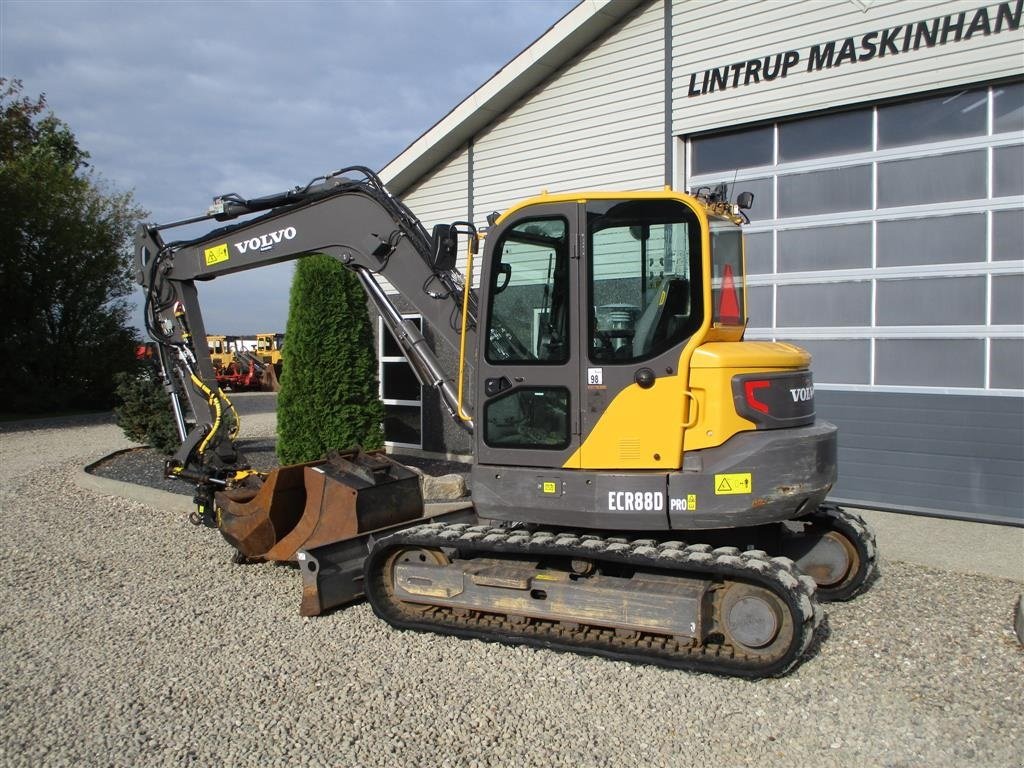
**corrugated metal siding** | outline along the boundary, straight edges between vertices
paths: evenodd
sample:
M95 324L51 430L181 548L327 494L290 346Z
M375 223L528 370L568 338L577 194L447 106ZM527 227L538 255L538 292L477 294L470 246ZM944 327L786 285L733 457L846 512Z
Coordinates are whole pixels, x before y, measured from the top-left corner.
M550 193L580 189L647 189L661 187L664 177L664 6L660 0L642 9L495 122L474 141L474 209L479 220L492 210L500 211L546 188Z
M839 426L839 480L831 496L835 499L862 506L1024 525L1024 399L1011 397L840 391L818 389L815 394L818 416Z
M829 69L807 72L808 49L813 45L839 41L853 35L859 43L862 34L966 11L965 33L976 9L986 6L994 26L997 3L976 0L931 2L881 0L856 5L848 0L784 2L677 2L673 4L673 130L676 135L887 98L959 84L987 80L1000 73L1009 76L1024 72L1024 58L1021 54L1024 28L963 40L858 62L847 62ZM800 51L801 61L784 77L692 97L688 95L691 74L697 72L699 83L703 71L790 50Z

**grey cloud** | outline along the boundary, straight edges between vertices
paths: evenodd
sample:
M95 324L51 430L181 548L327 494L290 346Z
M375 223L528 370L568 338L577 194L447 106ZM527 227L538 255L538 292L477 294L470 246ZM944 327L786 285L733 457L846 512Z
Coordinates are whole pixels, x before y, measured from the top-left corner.
M24 80L27 94L46 92L51 108L72 127L99 173L120 189L131 189L156 222L183 219L204 210L212 195L231 191L254 197L287 188L344 165L383 166L571 8L570 1L466 2L231 2L124 3L4 1L0 15L0 73ZM276 267L218 280L202 287L208 327L215 330L272 330L284 327L290 271Z

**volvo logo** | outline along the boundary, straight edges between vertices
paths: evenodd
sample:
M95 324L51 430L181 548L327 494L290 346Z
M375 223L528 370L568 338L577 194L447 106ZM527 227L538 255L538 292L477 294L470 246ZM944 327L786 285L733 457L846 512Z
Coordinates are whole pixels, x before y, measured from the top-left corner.
M233 244L240 254L244 254L250 251L266 251L270 250L285 240L293 240L296 236L297 232L294 227L289 227Z
M789 391L794 402L804 402L813 400L814 391L814 387L812 384L811 386L799 388L791 388Z

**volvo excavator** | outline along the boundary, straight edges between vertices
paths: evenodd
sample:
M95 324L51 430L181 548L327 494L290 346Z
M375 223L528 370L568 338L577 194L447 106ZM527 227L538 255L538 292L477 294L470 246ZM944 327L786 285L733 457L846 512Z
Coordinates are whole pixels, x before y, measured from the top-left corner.
M140 225L136 238L137 278L146 291L146 325L155 342L182 444L164 471L195 486L196 521L218 527L241 559L297 562L303 577L302 613L312 616L365 595L377 615L395 627L570 651L677 668L748 677L782 675L799 662L822 618L822 601L849 599L869 585L876 567L874 537L860 517L825 502L836 476L837 428L816 418L809 353L787 343L747 341L743 233L750 193L728 200L724 190L542 194L489 217L485 235L468 222L439 225L430 230L367 168L351 166L282 193L260 198L222 195L203 216L165 225ZM311 254L328 254L354 273L423 385L434 388L453 419L472 435L472 508L435 513L425 507L413 474L385 454L343 449L315 462L255 473L235 446L227 397L218 390L205 339L197 282ZM394 292L414 307L457 364L447 371L419 328L395 307ZM163 233L179 225L223 222L199 238L166 242ZM465 271L456 268L463 241L466 245Z

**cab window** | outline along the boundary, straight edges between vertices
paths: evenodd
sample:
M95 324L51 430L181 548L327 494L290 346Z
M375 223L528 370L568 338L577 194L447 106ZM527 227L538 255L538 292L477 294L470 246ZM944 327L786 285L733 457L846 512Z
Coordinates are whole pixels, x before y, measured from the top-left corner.
M505 233L496 250L499 258L492 271L490 290L491 297L486 358L490 363L565 363L569 358L569 273L568 222L562 217L524 219Z
M588 235L590 315L589 326L589 357L592 362L613 363L631 363L649 359L668 350L692 334L701 324L700 226L696 214L682 203L672 200L635 200L623 202L599 202L588 205Z

